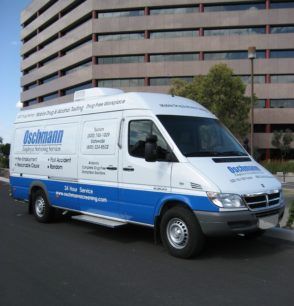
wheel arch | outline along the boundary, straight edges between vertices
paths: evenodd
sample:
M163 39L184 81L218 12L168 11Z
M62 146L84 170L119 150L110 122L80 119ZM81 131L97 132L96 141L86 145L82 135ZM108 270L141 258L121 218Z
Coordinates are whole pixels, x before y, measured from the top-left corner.
M29 213L31 214L33 212L32 207L33 194L38 190L42 190L44 192L48 202L50 204L49 198L49 194L47 190L46 186L43 182L37 181L33 181L30 186L29 189Z
M165 198L157 205L155 213L154 222L154 233L155 243L161 241L160 234L160 225L161 219L165 212L173 207L180 206L186 208L192 212L193 212L192 206L188 198L184 196L179 196L177 197L167 197Z

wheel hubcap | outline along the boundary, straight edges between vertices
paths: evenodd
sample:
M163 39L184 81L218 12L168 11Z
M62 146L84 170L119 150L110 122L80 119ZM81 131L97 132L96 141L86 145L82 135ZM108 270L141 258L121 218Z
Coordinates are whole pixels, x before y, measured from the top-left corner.
M38 197L35 202L35 210L38 217L43 217L45 212L45 202L43 198L42 197Z
M188 242L189 234L187 226L184 221L178 218L173 218L168 222L166 230L168 239L170 244L177 249L182 249L186 246Z

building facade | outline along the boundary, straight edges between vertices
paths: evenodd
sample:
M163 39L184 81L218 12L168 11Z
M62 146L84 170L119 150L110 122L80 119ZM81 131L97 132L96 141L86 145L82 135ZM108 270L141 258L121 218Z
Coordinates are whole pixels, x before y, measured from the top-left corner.
M206 74L213 65L222 62L227 64L233 69L235 74L241 76L245 83L250 84L250 65L247 55L248 46L256 46L258 56L254 62L255 78L255 92L259 100L255 110L254 143L264 158L274 158L278 152L271 145L272 133L276 130L294 129L294 1L259 0L254 1L234 0L106 0L34 0L21 14L21 38L22 42L21 83L22 88L21 101L24 107L35 107L72 101L74 91L97 86L121 88L126 91L139 91L168 92L172 78L180 78L191 80L193 76ZM247 89L249 95L250 90L249 85Z

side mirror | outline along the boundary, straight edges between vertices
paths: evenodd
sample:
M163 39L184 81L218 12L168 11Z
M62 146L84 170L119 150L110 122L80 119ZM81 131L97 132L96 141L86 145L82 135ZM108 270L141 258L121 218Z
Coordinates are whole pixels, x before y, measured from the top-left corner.
M156 135L153 135L151 134L146 137L145 146L145 160L148 162L155 162L157 159L157 140L158 140Z

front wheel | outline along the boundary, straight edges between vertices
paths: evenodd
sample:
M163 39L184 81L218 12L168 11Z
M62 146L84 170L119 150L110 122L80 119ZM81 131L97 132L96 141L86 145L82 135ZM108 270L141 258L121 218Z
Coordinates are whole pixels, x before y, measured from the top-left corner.
M42 190L37 190L33 195L33 199L32 206L34 215L37 221L44 223L50 222L53 218L54 213L54 209L49 203L45 194Z
M176 257L185 258L190 258L200 253L203 248L204 242L204 236L202 232L199 224L195 216L187 209L183 207L175 207L170 209L163 215L160 226L160 232L164 247L168 250L170 254Z

